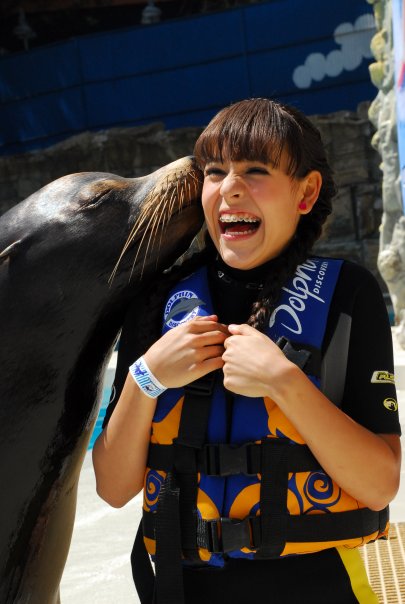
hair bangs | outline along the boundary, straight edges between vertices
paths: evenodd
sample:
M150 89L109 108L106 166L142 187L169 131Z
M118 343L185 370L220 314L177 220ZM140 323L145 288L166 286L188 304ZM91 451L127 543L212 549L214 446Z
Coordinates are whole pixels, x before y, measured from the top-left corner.
M194 153L199 164L203 167L210 162L229 160L234 161L258 161L265 164L269 163L278 169L283 151L287 152L288 157L287 172L290 176L294 176L301 161L301 151L299 141L301 137L301 129L288 113L284 112L282 106L271 102L267 99L253 99L237 103L220 111L201 134L196 143Z

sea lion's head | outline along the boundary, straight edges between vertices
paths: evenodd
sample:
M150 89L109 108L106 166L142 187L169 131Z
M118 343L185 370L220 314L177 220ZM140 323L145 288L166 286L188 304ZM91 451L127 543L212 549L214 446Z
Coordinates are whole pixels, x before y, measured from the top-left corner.
M137 178L125 178L106 173L78 173L65 176L47 185L1 217L2 231L0 237L0 261L14 260L28 255L32 262L35 258L40 262L52 258L54 267L59 257L63 256L63 269L68 268L71 257L79 270L78 256L82 267L99 258L98 277L105 273L117 275L127 272L129 266L133 280L168 266L185 251L201 226L203 219L200 198L202 183L202 174L192 157L185 157L163 167L148 175Z

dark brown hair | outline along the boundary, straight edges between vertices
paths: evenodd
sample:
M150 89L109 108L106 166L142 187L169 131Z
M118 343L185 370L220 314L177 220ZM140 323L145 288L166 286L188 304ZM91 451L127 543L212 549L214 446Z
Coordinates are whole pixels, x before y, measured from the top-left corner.
M313 245L322 233L322 227L332 208L331 201L336 192L331 169L328 163L319 131L307 117L295 108L281 104L269 99L258 98L240 101L220 111L211 121L196 141L194 153L202 169L208 161L221 161L226 158L232 161L250 160L270 163L279 168L282 152L286 151L288 155L287 174L294 179L304 178L311 170L318 170L322 177L322 185L318 199L310 213L301 216L295 236L288 247L274 262L274 269L266 282L260 299L254 305L248 323L257 328L262 329L279 297L283 284L294 274L297 266L307 258Z

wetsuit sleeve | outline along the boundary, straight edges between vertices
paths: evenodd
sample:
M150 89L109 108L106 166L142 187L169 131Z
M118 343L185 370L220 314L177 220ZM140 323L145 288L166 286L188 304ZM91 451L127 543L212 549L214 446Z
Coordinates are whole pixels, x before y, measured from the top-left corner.
M351 311L352 323L349 347L348 363L342 409L357 422L375 433L401 434L399 421L396 391L393 381L394 367L391 330L388 315L380 287L374 277L365 269L352 265L346 272L347 277L339 295L353 301Z

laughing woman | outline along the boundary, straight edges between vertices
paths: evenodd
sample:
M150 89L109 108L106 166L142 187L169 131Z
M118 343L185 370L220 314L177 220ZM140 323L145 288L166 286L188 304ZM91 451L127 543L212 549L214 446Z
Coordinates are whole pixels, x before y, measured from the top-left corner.
M267 602L274 604L377 603L363 567L358 547L388 534L388 505L398 490L401 458L390 327L377 281L363 268L350 262L310 255L330 211L335 189L319 133L309 120L297 110L263 98L239 102L219 112L197 140L194 152L204 174L202 202L207 228L207 248L174 273L163 297L147 307L161 308L161 317L145 316L142 355L132 364L118 403L109 409L109 420L93 451L98 493L113 506L122 506L144 488L143 539L156 567L156 579L149 573L139 538L132 558L134 574L142 602L183 604Z

